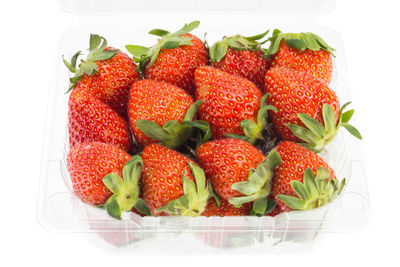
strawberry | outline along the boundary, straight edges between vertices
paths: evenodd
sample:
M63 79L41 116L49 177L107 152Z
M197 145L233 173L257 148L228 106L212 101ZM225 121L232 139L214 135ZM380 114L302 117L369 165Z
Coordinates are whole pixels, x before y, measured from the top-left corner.
M104 205L110 216L121 219L121 211L130 211L138 199L139 191L139 187L138 183L140 176L142 163L140 157L136 156L132 158L124 151L113 145L97 142L90 142L77 145L70 150L67 159L67 166L71 179L74 192L76 196L86 203L92 205Z
M181 29L174 33L159 29L152 29L149 34L161 37L155 46L149 48L135 45L127 45L126 48L133 56L136 62L139 62L139 67L143 72L145 78L169 83L177 86L183 89L191 95L194 95L195 88L194 79L194 72L197 67L208 64L208 52L203 42L195 36L188 33L198 27L200 23L195 21L186 25Z
M174 148L178 147L186 142L193 132L193 127L190 125L199 105L203 102L199 101L194 104L191 97L185 91L178 87L167 83L150 80L141 80L133 84L130 91L129 104L129 117L132 131L137 141L142 145L159 142L161 141L163 145Z
M150 144L144 148L141 155L143 163L143 169L141 178L142 186L141 190L143 198L146 202L152 213L156 215L167 215L198 216L203 212L206 206L209 195L210 185L206 186L206 182L203 170L195 164L192 160L181 154L171 149L158 144Z
M270 153L267 158L256 148L249 143L239 139L227 138L207 142L199 146L197 150L197 157L200 164L204 169L207 179L209 179L216 194L228 201L236 207L240 207L244 203L256 201L254 209L258 212L263 214L267 206L266 197L270 193L272 174L272 170L279 162L279 156L275 153ZM259 205L263 206L261 209Z
M263 33L255 36L246 37L239 35L229 37L225 37L211 46L209 50L210 56L211 66L225 71L231 74L235 74L245 78L253 82L261 91L265 91L264 80L265 74L271 64L270 59L264 58L264 50L260 48L261 43L257 41L261 39L269 32L267 31Z
M132 145L132 140L130 130L127 122L112 109L103 102L94 96L84 88L75 88L70 95L68 106L68 121L69 143L71 148L79 144L87 142L92 142L96 141L115 145L121 149L128 152Z
M280 208L281 212L293 210L307 210L322 206L330 202L340 193L346 183L344 178L339 186L339 184L334 172L330 166L321 158L316 154L293 142L289 141L285 141L276 146L276 152L281 156L281 162L274 170L273 184L270 197L274 198L277 204L278 210L273 213L276 215Z
M267 59L272 57L272 66L279 66L291 68L300 71L305 71L327 85L330 83L332 76L332 59L331 55L335 49L326 44L326 42L319 36L313 33L308 32L306 33L283 33L277 29L273 31L273 35L270 39L271 42L266 54Z
M266 123L266 116L269 109L274 109L273 107L265 105L266 96L262 97L260 90L253 83L246 79L209 66L202 66L197 68L195 73L196 87L196 99L205 101L199 108L200 119L209 123L214 138L222 138L232 134L231 137L240 138L240 135L246 135L243 139L252 143L257 139L262 139L261 132Z
M89 54L86 59L81 61L77 68L76 64L79 56L81 55L81 50L72 57L71 62L64 60L66 66L75 76L70 79L70 89L84 89L89 93L110 107L122 117L126 117L129 89L134 81L140 80L140 74L137 72L135 63L128 55L116 49L107 46L107 41L102 37L95 34L91 34L90 39L90 43Z
M215 198L210 198L206 207L202 215L207 217L216 216L222 217L229 216L249 216L252 209L252 207L251 203L247 203L243 204L239 209L235 207L226 200L225 199L221 199L219 205L217 202Z
M362 138L360 134L353 126L348 123L354 112L354 110L343 112L349 103L347 103L340 109L339 101L334 91L308 73L278 66L275 66L268 70L265 79L266 89L269 94L267 100L269 104L277 107L277 112L271 113L271 118L279 134L286 140L301 142L306 148L318 153L330 142L334 139L337 134L340 127L342 126L354 136L360 139Z

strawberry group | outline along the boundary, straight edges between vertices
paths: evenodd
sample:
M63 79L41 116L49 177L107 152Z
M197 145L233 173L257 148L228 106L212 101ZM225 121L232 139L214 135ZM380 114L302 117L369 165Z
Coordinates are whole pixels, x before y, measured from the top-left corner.
M342 126L361 140L360 134L349 122L355 110L344 111L348 103L341 106L335 93L329 86L332 76L332 48L320 37L312 33L285 33L275 30L270 38L261 41L270 31L249 38L239 35L224 38L210 47L190 32L200 25L195 20L174 33L159 29L150 30L150 34L160 37L156 45L149 48L136 45L126 45L127 50L133 55L133 60L117 49L108 47L105 38L91 34L89 53L86 60L76 66L80 51L72 57L71 62L64 61L69 70L76 75L70 79L72 91L69 96L68 127L70 148L67 163L75 195L85 203L104 207L110 216L121 220L123 212L134 212L142 216L273 216L293 210L307 210L323 206L334 200L343 189L345 180L339 183L334 171L318 154L333 140ZM261 48L267 42L271 43L268 49Z

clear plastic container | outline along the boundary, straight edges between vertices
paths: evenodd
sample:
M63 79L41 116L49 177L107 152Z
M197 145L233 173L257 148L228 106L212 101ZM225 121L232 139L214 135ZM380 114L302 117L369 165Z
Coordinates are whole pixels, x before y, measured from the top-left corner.
M75 14L79 19L78 25L72 27L65 31L61 39L53 85L50 91L46 141L44 150L38 209L38 220L46 230L57 232L90 233L97 245L106 244L118 247L123 251L148 251L211 252L227 249L235 251L271 253L285 252L302 249L314 244L316 239L324 233L358 231L368 224L371 216L369 200L363 163L359 147L359 142L346 133L340 132L337 138L320 154L336 172L338 178L346 178L348 182L343 192L333 203L311 211L283 213L275 217L198 217L194 218L180 217L141 217L133 213L125 214L121 222L109 217L104 210L84 204L74 196L66 166L66 156L68 152L67 129L67 110L68 96L64 94L68 86L69 73L62 63L61 56L69 57L76 51L87 47L89 33L97 33L107 38L109 44L124 51L126 44L152 45L156 39L147 34L150 29L159 28L170 30L178 29L185 23L195 20L200 20L202 25L192 33L202 38L207 31L207 39L211 44L226 35L241 34L250 35L276 28L292 32L309 31L314 32L323 37L328 44L336 49L334 61L334 73L330 87L334 89L342 103L351 100L341 37L335 30L319 25L318 17L334 8L334 1L308 0L303 1L287 0L282 1L264 0L250 0L246 3L238 0L204 0L182 1L177 0L161 1L114 0L111 5L108 0L59 0L62 9ZM357 113L355 117L362 115Z

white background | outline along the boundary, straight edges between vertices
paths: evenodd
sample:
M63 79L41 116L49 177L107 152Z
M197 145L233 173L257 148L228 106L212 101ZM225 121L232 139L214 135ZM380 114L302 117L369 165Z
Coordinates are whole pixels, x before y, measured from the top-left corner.
M97 249L87 239L85 235L75 234L55 234L43 230L36 221L36 203L49 83L60 35L70 25L76 24L74 16L60 12L56 1L44 0L40 1L2 1L0 5L0 139L1 188L0 225L0 266L19 266L36 263L46 266L80 266L89 265L108 266L148 264L182 264L200 266L215 264L243 265L251 263L269 266L276 264L283 266L325 266L379 264L383 266L395 266L398 262L400 230L398 194L400 189L399 158L398 125L400 121L399 114L399 93L400 59L398 47L400 43L398 6L396 1L337 1L336 10L325 17L321 22L338 30L343 38L354 102L358 119L358 127L365 137L363 144L371 200L374 217L368 228L358 233L329 235L313 250L302 254L245 256L203 256L197 259L182 255L167 258L113 255Z

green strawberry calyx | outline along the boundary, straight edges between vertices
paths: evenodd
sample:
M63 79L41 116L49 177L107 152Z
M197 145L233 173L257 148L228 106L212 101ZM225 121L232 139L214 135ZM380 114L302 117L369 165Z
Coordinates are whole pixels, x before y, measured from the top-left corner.
M98 65L97 67L96 61L102 60L106 60L110 59L116 55L120 51L117 49L107 49L107 40L103 37L96 34L91 34L89 44L89 53L86 60L82 60L77 67L77 62L80 55L81 55L81 51L76 52L72 57L70 62L69 62L63 58L63 62L70 72L75 75L70 79L70 84L69 89L66 93L70 91L82 77L85 74L89 76L96 74L98 70Z
M237 208L239 208L245 203L254 201L253 208L259 214L264 214L267 208L268 204L266 198L269 194L271 190L274 173L274 168L281 163L281 158L278 152L272 150L264 160L258 165L256 169L250 171L247 181L238 182L232 185L232 189L237 191L243 194L243 196L229 198L229 203L233 205Z
M181 29L176 32L172 33L165 30L159 29L154 29L149 32L149 34L161 37L158 41L157 44L151 47L147 47L136 45L126 45L126 49L133 55L134 62L139 63L139 71L143 72L145 66L150 67L156 60L162 48L163 49L174 49L180 46L192 45L191 38L180 36L190 32L195 29L200 25L200 21L195 21L184 25Z
M109 197L104 206L108 214L112 217L117 219L121 219L121 211L130 211L138 201L139 195L139 181L143 164L141 157L138 155L134 155L125 165L122 171L123 180L118 174L112 172L106 175L102 180L104 184L113 194L111 197ZM144 210L138 206L140 211Z
M336 136L340 128L343 127L353 136L361 140L362 138L361 134L355 127L348 123L354 114L354 109L344 112L345 108L352 103L347 101L340 110L338 121L336 122L335 114L331 105L325 103L322 108L322 114L324 125L309 115L304 113L298 113L297 115L300 120L305 126L305 127L295 124L286 124L286 125L296 137L305 142L299 142L300 145L316 153L321 152L327 144L331 142Z
M176 216L189 216L191 217L200 216L204 211L211 193L212 189L209 180L207 183L204 171L197 165L193 163L188 163L192 173L195 179L195 183L187 178L183 172L182 174L182 178L184 195L177 199L171 201L166 205L158 209L157 208L157 212L165 212L171 215Z
M330 179L330 173L325 167L318 167L316 177L310 167L306 169L303 176L303 183L297 180L293 180L289 183L295 192L296 192L297 196L293 196L280 194L276 198L283 202L286 205L293 210L300 210L302 211L317 208L326 205L335 199L342 191L345 185L346 180L344 179L340 182L336 179Z
M276 206L277 205L274 199L264 197L266 198L260 198L257 200L253 202L253 205L250 215L255 216L263 216L267 214L273 210Z
M257 122L248 119L244 120L240 123L242 129L245 135L232 134L228 134L228 137L233 138L240 139L248 142L252 144L258 139L264 140L262 132L266 125L267 121L268 112L271 111L277 112L276 106L270 105L266 105L266 100L269 94L267 92L261 99L260 104L260 108L257 114Z
M307 49L314 51L323 50L328 52L333 55L335 49L331 47L319 36L315 34L310 32L292 33L282 33L279 29L274 29L272 37L269 38L270 44L269 48L265 50L265 55L264 57L268 58L277 53L281 42L283 39L289 47L294 48L301 52L305 51Z
M201 100L198 100L188 109L185 115L182 124L176 120L172 120L167 122L161 127L156 122L147 120L141 119L136 120L135 123L139 130L143 132L146 136L156 140L159 140L162 145L172 148L177 148L185 144L188 139L192 136L195 128L196 128L205 133L198 140L198 144L208 141L212 136L210 128L208 123L204 121L198 120L192 121L199 107L205 101Z
M229 48L236 50L242 51L246 50L255 51L262 49L259 47L267 41L267 40L260 42L258 41L268 34L269 30L265 32L254 36L245 37L241 35L237 35L229 37L225 37L220 41L213 44L209 49L210 58L211 62L220 62L225 56Z

